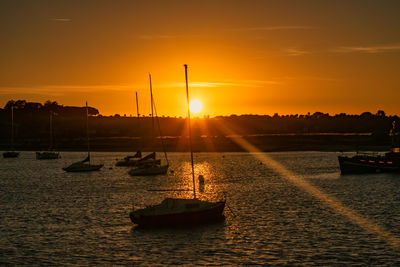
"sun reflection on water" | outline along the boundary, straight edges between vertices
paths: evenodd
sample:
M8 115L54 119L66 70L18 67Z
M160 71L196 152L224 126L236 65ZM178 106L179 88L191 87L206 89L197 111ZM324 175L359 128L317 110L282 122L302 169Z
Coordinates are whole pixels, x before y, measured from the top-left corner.
M231 139L237 144L244 149L252 154L256 158L273 171L289 181L300 189L319 200L339 214L345 217L353 223L358 225L366 231L375 235L386 241L386 243L393 247L395 250L400 251L400 239L379 225L364 217L360 214L341 203L338 199L324 192L281 164L261 151L255 146L240 136L239 137ZM220 129L226 134L232 134L233 132L228 125L220 124Z
M217 185L217 179L215 167L206 161L202 161L194 164L194 168L195 182L196 194L199 199L220 200L224 197L221 193L220 189ZM175 192L176 196L187 198L193 198L193 185L191 163L188 161L184 161L178 168L173 175L177 178L176 187L188 189L190 191L185 191ZM204 178L204 184L199 179L200 174Z

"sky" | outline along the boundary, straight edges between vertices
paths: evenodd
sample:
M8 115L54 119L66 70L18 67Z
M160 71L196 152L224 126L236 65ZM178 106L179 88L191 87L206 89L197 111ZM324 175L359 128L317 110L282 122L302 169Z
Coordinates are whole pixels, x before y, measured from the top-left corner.
M382 109L388 114L400 114L400 15L400 0L368 0L242 0L160 1L96 0L68 1L50 0L46 1L2 0L0 6L0 104L2 108L9 99L24 99L31 102L55 101L64 105L84 106L86 100L103 115L124 114L136 114L135 91L139 96L140 114L150 114L149 77L151 72L155 101L158 115L171 116L186 116L184 64L188 64L189 85L191 98L200 100L204 106L199 116L208 115L212 116L238 114L304 114L312 112L359 114L366 111L374 113Z

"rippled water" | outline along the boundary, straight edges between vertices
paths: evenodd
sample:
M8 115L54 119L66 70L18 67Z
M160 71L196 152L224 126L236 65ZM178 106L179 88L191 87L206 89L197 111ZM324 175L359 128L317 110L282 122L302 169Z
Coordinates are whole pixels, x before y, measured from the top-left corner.
M101 171L90 173L65 173L60 168L85 157L85 153L62 153L62 159L50 161L37 161L33 152L22 152L19 159L0 159L0 264L83 264L198 264L317 264L332 265L353 264L400 265L400 253L382 238L367 231L354 222L296 186L287 179L248 153L195 153L196 175L202 174L206 181L204 191L199 197L217 200L225 197L233 213L226 208L226 222L192 228L147 230L135 228L128 217L133 202L136 207L154 204L169 196L192 196L190 192L148 192L152 189L178 189L191 188L189 157L183 153L169 153L172 172L166 176L148 177L129 177L127 168L114 166L116 158L122 158L127 153L93 153L94 161L106 164ZM394 236L400 239L400 174L380 174L349 176L340 176L336 153L319 152L264 153L327 194Z

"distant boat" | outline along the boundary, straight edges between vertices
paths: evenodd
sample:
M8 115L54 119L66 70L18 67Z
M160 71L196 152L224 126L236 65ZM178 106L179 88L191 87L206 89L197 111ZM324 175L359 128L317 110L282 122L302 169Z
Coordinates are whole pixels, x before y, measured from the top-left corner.
M90 154L90 143L89 136L88 115L88 105L86 101L86 129L88 154L87 156L84 160L74 163L67 167L63 168L64 171L71 172L83 172L96 171L103 167L103 164L101 164L95 165L90 163L91 159Z
M161 160L156 158L156 152L154 152L141 159L137 161L137 163L134 168L131 169L128 173L132 176L155 175L162 175L167 173L169 166L168 158L162 139L161 140L162 144L166 161L167 161L167 165L161 165ZM155 107L152 89L151 75L149 73L150 89L151 105L152 127L152 131L153 143L155 140L154 112ZM160 132L161 132L160 126L158 120L158 116L156 115L157 120Z
M61 158L60 153L58 152L46 151L42 151L44 152L36 152L36 159L41 160L53 159L57 159Z
M53 149L53 124L52 119L53 119L52 115L52 111L50 111L49 125L50 131L50 145L48 151L38 152L36 152L36 159L41 160L53 159L57 159L61 157L60 156L59 152L50 151Z
M84 160L74 163L67 167L63 168L64 171L71 172L87 172L100 170L101 167L103 167L103 164L94 165L90 163L90 155L88 155Z
M131 169L128 173L133 176L146 175L151 175L166 174L166 173L168 169L168 164L166 165L161 165L161 160L155 158L157 153L153 152L136 161L135 168Z
M390 133L392 137L392 147L391 151L384 154L384 155L365 153L358 153L354 156L350 157L344 156L338 156L339 166L340 166L341 174L355 174L370 173L393 172L400 172L400 153L399 132L395 130L396 125L393 121L393 127Z
M184 225L201 224L219 221L223 220L225 218L223 214L225 205L225 201L213 202L200 200L196 198L195 178L194 173L193 155L191 141L190 111L188 106L188 117L190 148L193 184L193 199L175 198L165 198L159 205L149 206L143 209L133 210L130 214L131 221L139 226L148 227L177 226ZM189 97L187 73L187 65L185 65L185 70L187 101L189 105Z
M14 151L14 107L15 106L11 105L11 151L9 151L3 152L3 157L6 158L15 158L19 156L19 152Z
M139 161L142 159L142 154L140 149L139 151L137 151L135 155L131 156L127 156L123 158L123 159L116 162L116 166L124 166L131 167L138 166ZM138 98L138 94L136 91L136 108L137 112L138 124L139 126L140 120L139 107Z
M131 169L128 173L132 176L144 176L157 175L166 174L168 170L169 165L161 165L157 163L153 162L148 164L139 165L135 168Z
M7 152L3 152L3 157L6 158L15 158L19 156L19 152L13 151L5 151Z
M116 162L116 166L137 166L137 165L139 161L142 157L142 155L141 151L137 151L135 155L131 156L127 156L123 158L123 159Z

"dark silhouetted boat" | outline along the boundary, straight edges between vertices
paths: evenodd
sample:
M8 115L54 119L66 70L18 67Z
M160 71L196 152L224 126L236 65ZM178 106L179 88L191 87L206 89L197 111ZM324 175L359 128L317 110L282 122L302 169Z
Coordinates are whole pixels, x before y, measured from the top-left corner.
M90 162L90 153L84 160L77 162L74 163L67 167L63 168L64 171L71 172L87 172L100 170L101 167L103 167L103 164L96 164L98 165L92 164Z
M160 204L147 207L143 209L130 212L130 217L133 223L146 227L174 226L191 225L201 224L221 221L224 220L223 209L224 211L225 202L210 202L197 199L169 198L165 198Z
M392 147L391 151L384 154L358 153L352 157L342 156L338 156L341 174L355 174L370 173L393 172L400 172L400 157L399 136L399 132L395 130L396 123L393 121L393 127L390 133L392 137Z
M161 137L161 141L164 152L165 158L168 164L162 165L160 159L156 159L156 152L152 152L152 153L143 158L138 160L136 164L128 173L132 176L145 176L160 175L164 175L167 173L169 166L168 158L163 141L159 122L158 120L157 111L156 116ZM154 114L155 106L152 88L151 76L149 73L150 89L151 105L152 127L152 138L154 144L155 138Z
M132 176L142 176L161 175L166 174L168 170L169 165L161 165L154 162L150 162L152 163L138 165L136 168L131 169L128 173Z
M123 158L123 159L116 162L116 166L129 166L134 167L132 166L137 166L137 165L139 161L142 157L142 155L141 151L137 151L135 155L131 156L127 156Z
M149 154L144 157L141 157L141 151L139 151L133 156L128 156L123 159L118 161L116 164L116 166L136 167L151 164L156 164L160 165L161 164L161 160L159 159L155 159L155 152L153 152ZM140 153L140 156L135 156L139 154L137 153Z
M11 105L11 151L9 151L3 152L3 157L6 158L15 158L19 156L19 152L15 151L14 150L14 107L15 106Z
M193 199L175 198L165 198L160 204L146 207L145 209L133 210L130 214L131 221L136 224L143 227L155 227L170 226L175 227L175 226L199 224L209 223L224 220L224 216L223 213L225 205L225 201L214 202L201 200L196 198L195 178L194 173L193 154L192 149L190 120L189 99L187 72L187 65L185 65L186 88L188 108L188 123L190 146L193 186Z
M44 151L42 152L36 152L36 159L40 160L55 159L59 159L61 157L59 152L48 151Z
M99 169L103 167L103 164L99 164L95 165L96 164L91 164L90 149L89 133L88 114L88 105L86 101L86 126L87 142L87 146L88 154L86 158L84 160L76 162L67 167L63 168L64 171L71 172L87 172L101 170Z
M52 151L53 147L53 130L52 115L52 111L50 111L49 125L50 131L50 145L48 151L38 152L36 152L36 159L41 160L55 159L59 159L60 157L60 153L58 152Z
M138 166L139 162L142 158L142 154L140 149L139 151L137 151L135 155L131 156L127 156L123 158L123 159L116 162L116 166L122 166L131 167ZM139 106L138 101L138 95L136 91L136 106L138 122L138 126L140 122Z
M19 156L19 152L13 151L5 151L7 152L3 152L3 157L6 158L15 158Z

